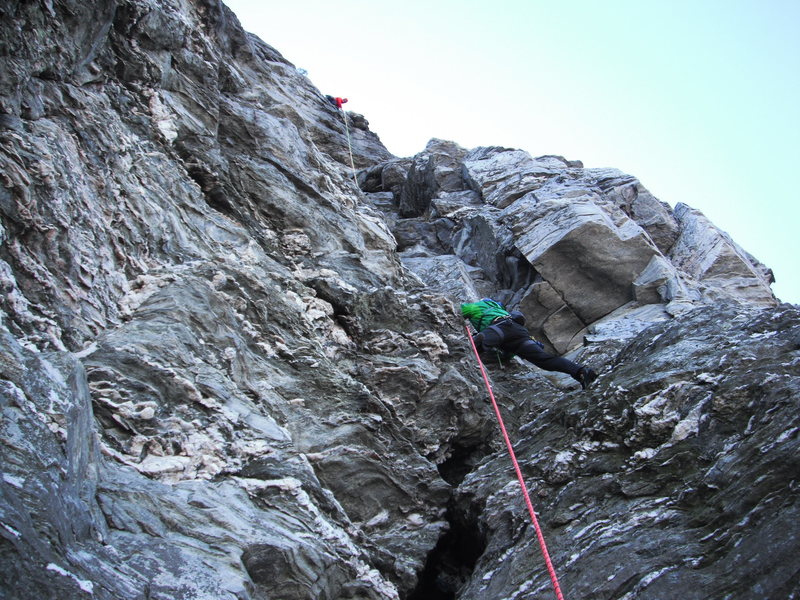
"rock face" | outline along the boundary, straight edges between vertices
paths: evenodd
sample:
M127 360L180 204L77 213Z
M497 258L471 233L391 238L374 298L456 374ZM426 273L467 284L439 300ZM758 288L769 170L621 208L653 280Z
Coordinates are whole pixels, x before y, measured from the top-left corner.
M644 322L667 319L699 305L731 302L766 307L778 304L770 289L773 274L695 210L680 204L674 211L653 197L636 179L611 169L587 169L579 162L552 156L533 158L522 150L483 147L468 152L450 143L432 139L425 151L411 160L394 159L367 169L362 177L363 186L377 208L387 209L403 263L439 292L452 297L454 290L494 296L512 305L519 304L529 316L536 337L561 353L574 347L588 331L631 313L648 314ZM407 181L399 192L383 173L395 174L405 169ZM386 199L390 192L396 208Z
M110 0L91 3L61 0L0 6L0 282L0 495L0 587L4 598L343 599L546 598L549 585L457 310L459 301L490 295L524 311L532 332L552 350L594 365L602 375L590 393L577 390L571 380L520 363L489 368L567 598L795 598L800 588L797 491L800 313L773 298L770 271L689 206L660 203L634 178L611 169L586 169L578 162L503 148L465 149L438 139L413 158L392 157L361 115L340 113L276 50L243 31L233 14L218 1Z

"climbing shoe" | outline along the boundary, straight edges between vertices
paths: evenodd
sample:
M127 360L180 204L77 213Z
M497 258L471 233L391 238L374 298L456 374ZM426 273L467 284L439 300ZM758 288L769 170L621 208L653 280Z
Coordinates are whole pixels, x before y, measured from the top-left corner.
M581 367L576 376L577 381L581 384L583 390L587 389L591 383L597 379L598 375L593 369L583 366L585 367Z

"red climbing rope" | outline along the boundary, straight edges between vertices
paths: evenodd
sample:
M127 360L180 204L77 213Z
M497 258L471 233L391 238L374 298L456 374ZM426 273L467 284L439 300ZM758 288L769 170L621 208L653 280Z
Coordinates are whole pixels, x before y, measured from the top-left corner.
M541 529L532 504L518 463L506 429L488 377L468 325L466 330L473 350L477 360L488 392L514 468L534 527L550 578L558 600L564 600L558 581L556 573L551 561Z

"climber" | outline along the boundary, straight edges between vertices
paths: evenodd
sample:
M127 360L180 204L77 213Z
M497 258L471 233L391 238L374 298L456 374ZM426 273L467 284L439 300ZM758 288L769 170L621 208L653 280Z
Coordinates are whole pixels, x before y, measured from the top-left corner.
M534 340L524 325L525 321L524 315L518 311L508 312L503 305L489 298L485 298L477 302L461 304L461 314L470 321L477 331L474 340L478 349L492 349L503 353L508 360L514 355L518 355L544 370L566 373L579 382L584 390L598 377L597 373L588 366L577 364L565 358L552 355L543 350L543 344Z
M340 109L343 109L343 104L348 102L348 98L335 97L328 95L325 96L329 101L333 105Z

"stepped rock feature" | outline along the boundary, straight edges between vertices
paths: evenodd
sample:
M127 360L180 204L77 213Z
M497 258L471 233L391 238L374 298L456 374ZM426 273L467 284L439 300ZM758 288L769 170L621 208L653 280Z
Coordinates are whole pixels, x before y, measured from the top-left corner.
M646 312L659 320L707 303L732 302L769 307L778 304L770 288L773 274L695 210L679 204L675 212L652 196L636 179L611 169L584 169L582 163L553 156L534 158L524 151L504 148L479 148L468 152L452 143L433 139L425 150L410 161L394 159L368 169L362 179L364 189L376 197L372 205L387 212L405 264L431 286L452 297L454 290L497 296L511 304L519 303L532 319L537 337L561 353L574 347L584 333L607 317L657 304L662 310ZM383 172L388 171L395 180L398 169L406 169L406 182L398 195L397 186L387 184ZM443 166L419 169L418 164ZM409 199L410 189L418 195Z
M356 173L352 171L343 116L280 52L244 31L232 13L217 0L55 0L0 5L0 596L13 600L48 598L196 600L417 600L549 597L549 583L458 313L458 302L490 295L526 313L531 331L552 350L593 365L602 375L587 393L563 375L546 373L517 360L488 367L567 598L796 598L800 591L797 480L800 439L800 310L773 297L771 272L695 210L658 201L637 179L615 170L585 168L580 162L497 147L468 149L435 138L416 157L392 157L362 115L347 113Z

